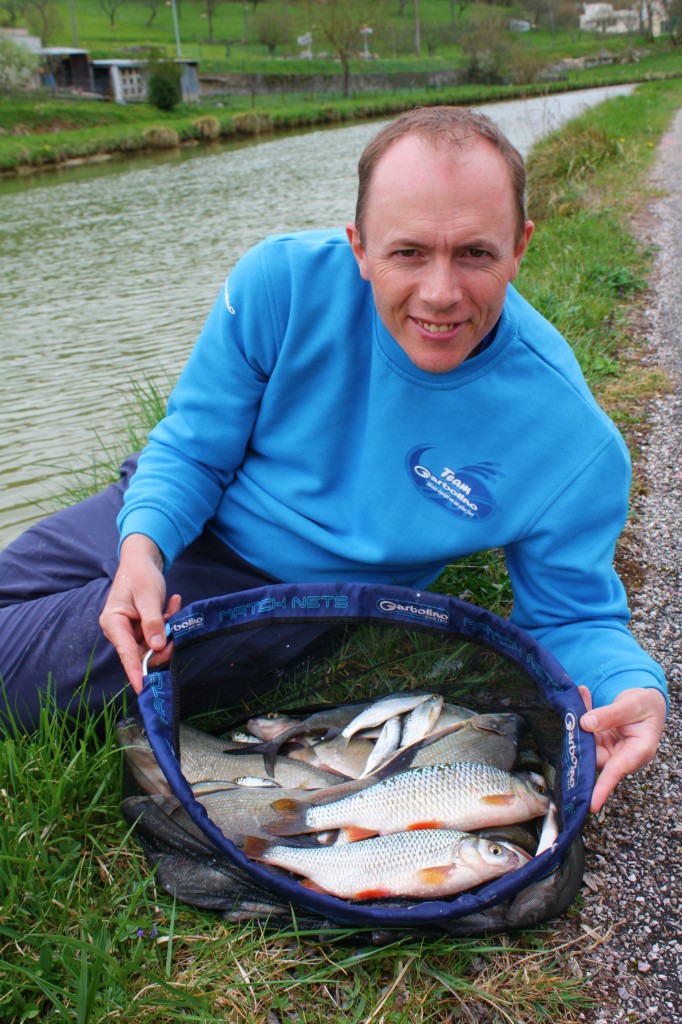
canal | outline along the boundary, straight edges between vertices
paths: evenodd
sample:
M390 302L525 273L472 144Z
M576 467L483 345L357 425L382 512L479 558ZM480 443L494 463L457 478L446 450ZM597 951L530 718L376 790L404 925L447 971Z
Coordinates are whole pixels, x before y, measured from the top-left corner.
M228 272L240 255L265 234L286 230L342 225L353 218L358 154L382 121L227 146L210 152L190 150L162 160L141 159L64 171L0 186L0 548L55 505L54 501L125 429L131 394L138 384L151 381L165 394L178 374ZM485 106L487 111L525 155L534 142L589 106L631 90L632 86L619 86Z

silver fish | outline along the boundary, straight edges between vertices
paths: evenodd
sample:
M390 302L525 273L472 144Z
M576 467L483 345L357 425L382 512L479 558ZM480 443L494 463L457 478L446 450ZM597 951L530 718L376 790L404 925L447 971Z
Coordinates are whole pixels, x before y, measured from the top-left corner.
M179 728L180 742L180 764L183 775L190 785L201 783L234 784L234 779L242 777L270 777L281 786L308 790L332 786L344 777L286 758L277 758L273 774L267 771L262 754L249 752L239 755L225 753L225 740L202 732L182 723ZM117 738L132 773L138 784L147 793L170 794L171 790L158 764L143 729L135 720L129 719L117 725Z
M439 719L444 701L442 696L434 694L411 711L403 719L400 741L400 746L409 746L421 740L431 733Z
M251 752L261 753L264 757L267 773L272 774L275 758L283 745L294 738L301 736L309 737L320 734L323 738L331 738L339 734L344 727L364 708L368 706L366 701L326 708L312 714L303 719L294 719L292 724L271 738L251 747ZM229 752L241 756L246 756L244 751L234 749Z
M416 832L402 832L354 843L329 847L300 848L271 843L261 837L247 837L244 848L247 856L294 872L305 877L302 886L341 897L360 900L389 897L410 897L429 898L453 894L520 867L530 859L529 855L504 842L488 840L459 831L444 829L429 829Z
M411 762L411 767L450 761L474 761L489 764L507 771L515 766L519 740L525 724L519 716L511 713L492 713L473 716L447 731L437 731L420 743Z
M396 751L401 740L402 726L400 717L395 716L385 720L380 733L368 757L364 768L359 777L364 777L372 772L391 755Z
M273 802L272 807L277 816L266 828L272 835L286 835L340 828L355 840L372 835L428 828L470 829L525 821L544 814L548 806L547 786L541 776L523 778L490 766L476 763L460 762L424 766L410 769L361 788L362 780L345 784L338 790L321 791L304 800L279 799Z
M366 728L383 724L390 718L410 711L434 695L422 693L407 691L388 695L379 699L358 714L343 728L341 734L347 741L356 733Z
M313 745L292 750L287 748L287 757L303 761L324 770L342 773L345 777L356 778L360 777L375 746L372 741L356 736L347 743L338 736L333 739L321 741Z
M249 731L259 740L271 740L287 729L298 727L301 723L302 719L291 716L283 712L273 712L266 714L249 718L246 724Z

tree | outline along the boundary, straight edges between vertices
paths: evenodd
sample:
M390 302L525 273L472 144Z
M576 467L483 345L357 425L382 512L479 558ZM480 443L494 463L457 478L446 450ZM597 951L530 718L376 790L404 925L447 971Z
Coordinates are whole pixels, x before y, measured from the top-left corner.
M508 19L502 12L486 7L477 7L468 23L459 33L459 41L463 52L467 59L466 75L467 81L493 84L502 81L509 68L512 54L511 39L507 26Z
M347 97L350 93L350 60L360 52L361 46L360 30L368 25L368 5L366 0L307 0L307 8L313 33L323 38L331 48L342 66L343 78L343 95ZM371 7L371 18L375 25L382 20L383 0L375 0Z
M145 27L148 27L152 25L164 0L133 0L137 5L148 9L149 13L148 17L145 23Z
M9 39L0 38L0 94L9 94L26 87L31 84L34 75L37 71L40 63L38 55L31 52L28 48Z
M4 11L8 20L4 23L11 27L15 27L22 12L22 5L21 0L3 0L0 3L0 11Z
M682 41L682 0L663 0L663 4L668 25L668 30L671 41L675 47L679 46Z
M194 0L196 2L204 5L207 19L208 21L208 41L211 45L215 43L214 34L214 18L217 8L227 0Z
M116 28L116 13L120 6L124 4L127 0L99 0L99 4L104 13L108 16L111 29Z
M256 18L256 33L258 41L267 47L269 54L273 55L277 46L288 43L292 35L291 24L287 11L284 7L276 10L259 13Z
M63 25L61 15L52 0L24 0L22 10L30 30L35 35L39 36L42 41L43 46L49 46L57 35L62 31Z

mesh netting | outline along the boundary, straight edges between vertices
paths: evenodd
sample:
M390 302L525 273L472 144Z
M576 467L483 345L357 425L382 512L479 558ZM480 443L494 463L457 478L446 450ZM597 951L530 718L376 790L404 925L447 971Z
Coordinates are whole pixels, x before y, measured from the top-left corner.
M576 724L584 708L575 685L549 653L526 634L487 611L446 596L390 587L306 584L273 586L194 603L169 621L175 644L169 671L149 673L139 707L149 741L178 802L170 812L142 796L129 796L123 807L162 885L189 904L216 909L238 921L254 916L279 924L294 912L299 924L345 923L371 927L376 935L432 931L456 935L480 934L528 926L562 913L573 899L582 879L583 853L580 829L588 808L594 776L594 743ZM426 900L385 899L356 902L306 890L288 874L250 860L213 822L181 773L178 724L190 712L202 711L201 728L218 734L244 721L247 715L270 710L308 712L318 707L370 699L410 689L427 690L480 713L513 711L526 722L518 768L542 771L550 782L557 808L559 834L552 847L508 875L451 897ZM542 825L541 818L527 827L536 840Z

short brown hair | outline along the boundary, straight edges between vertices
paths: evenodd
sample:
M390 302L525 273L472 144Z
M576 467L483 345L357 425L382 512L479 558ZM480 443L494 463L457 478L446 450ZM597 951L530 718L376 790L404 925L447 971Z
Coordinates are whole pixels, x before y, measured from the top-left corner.
M358 165L359 182L355 221L361 240L363 236L363 226L372 176L378 162L391 145L408 134L415 134L435 145L439 144L461 149L479 138L490 141L504 158L509 168L515 201L517 225L517 241L523 233L526 220L525 197L526 175L523 157L491 119L484 114L467 108L442 105L440 106L415 108L403 114L380 130L367 145L361 155Z

